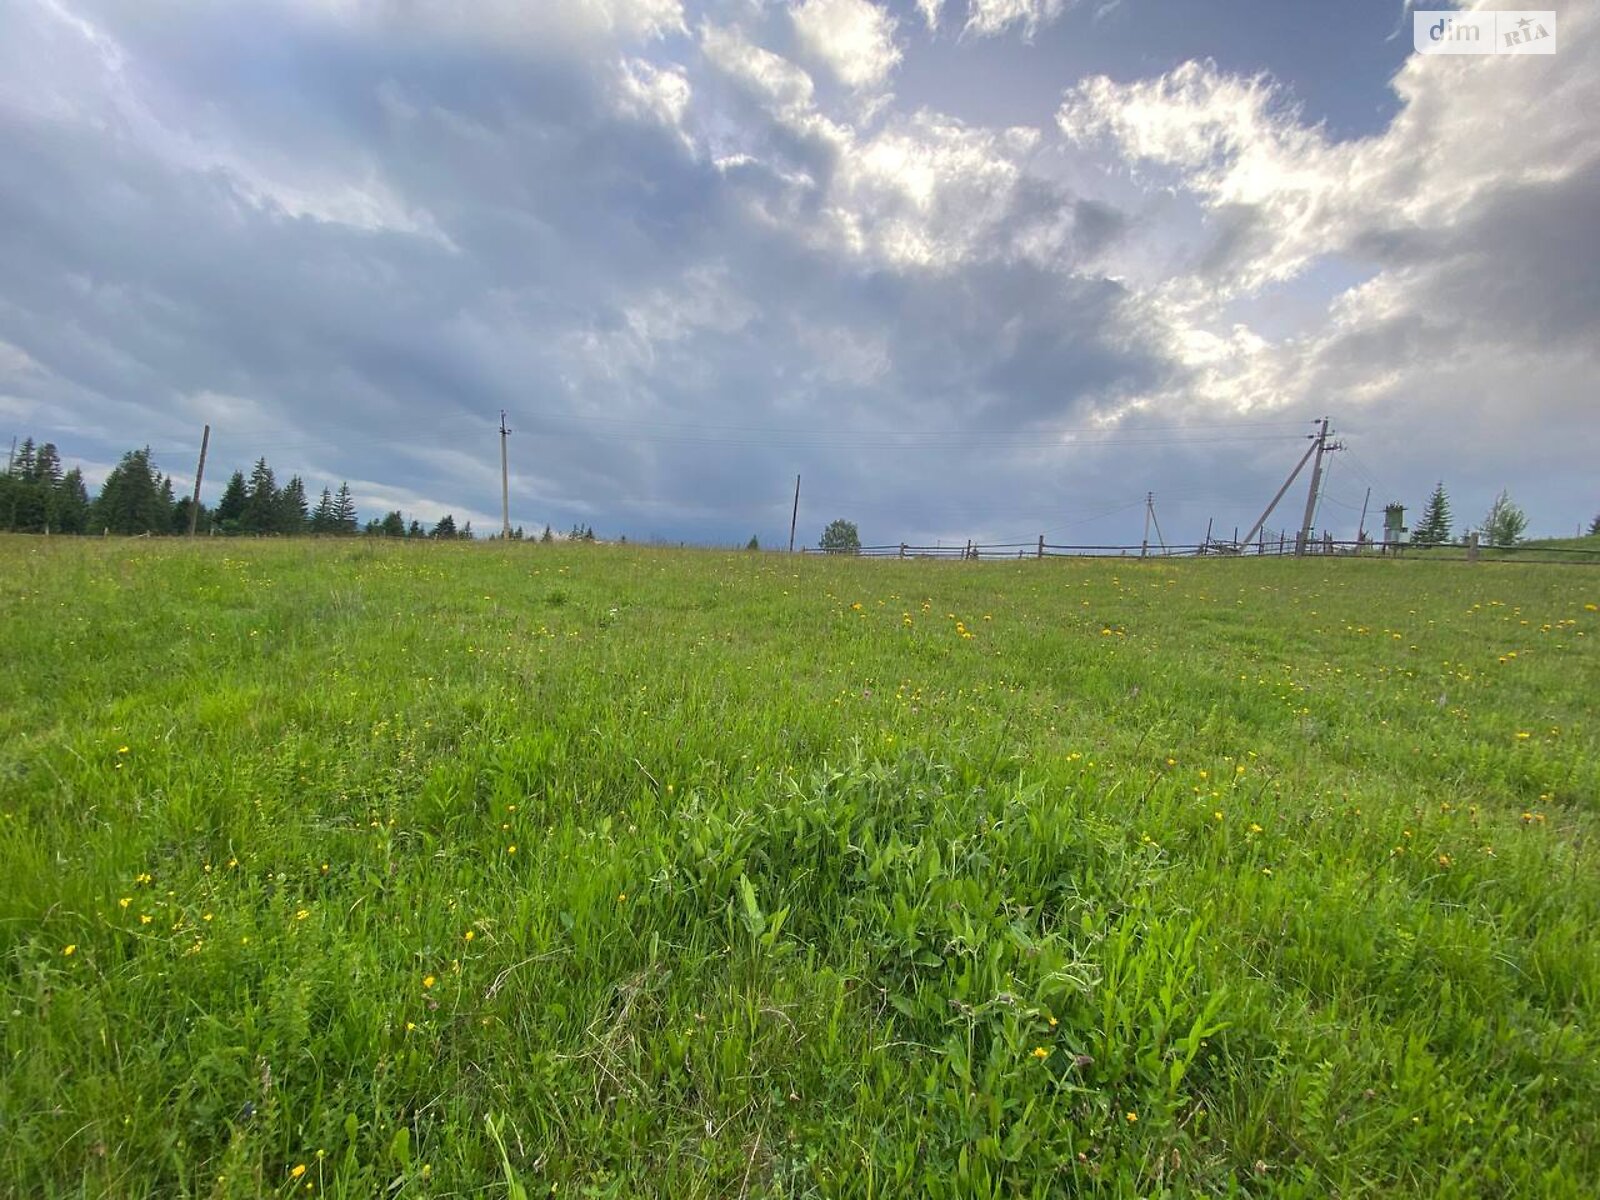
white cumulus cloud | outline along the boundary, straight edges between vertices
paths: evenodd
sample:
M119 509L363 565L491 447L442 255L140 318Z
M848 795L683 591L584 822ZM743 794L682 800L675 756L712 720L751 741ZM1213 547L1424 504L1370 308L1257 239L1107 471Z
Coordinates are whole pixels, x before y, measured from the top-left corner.
M804 0L792 10L792 19L799 43L806 52L823 62L842 83L856 89L874 87L883 83L901 60L901 52L894 42L895 21L886 11L868 0Z

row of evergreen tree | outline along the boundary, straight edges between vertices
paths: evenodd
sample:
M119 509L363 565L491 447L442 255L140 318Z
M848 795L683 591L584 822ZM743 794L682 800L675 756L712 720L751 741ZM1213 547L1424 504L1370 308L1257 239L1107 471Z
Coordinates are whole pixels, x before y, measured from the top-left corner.
M21 532L43 532L47 530L82 533L89 527L91 504L81 471L76 468L64 473L57 448L49 442L37 447L30 438L14 458L9 471L0 478L0 528Z
M296 535L422 537L453 539L473 539L470 521L458 528L450 514L426 530L416 519L407 524L399 510L362 525L347 482L334 491L325 487L312 507L303 479L295 474L281 488L265 458L258 459L249 476L235 470L214 510L202 505L195 515L192 497L175 498L171 477L157 470L148 447L126 453L108 475L97 496L91 500L81 470L63 471L59 452L53 443L36 444L32 438L25 441L0 479L0 530L12 532L78 534L107 532L120 535L187 534L193 514L196 532L235 535Z

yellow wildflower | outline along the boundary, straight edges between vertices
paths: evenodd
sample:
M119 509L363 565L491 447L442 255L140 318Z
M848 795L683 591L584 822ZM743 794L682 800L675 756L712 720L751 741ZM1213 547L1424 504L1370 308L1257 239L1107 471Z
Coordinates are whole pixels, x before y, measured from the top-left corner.
M64 956L70 957L75 954L77 948L76 944L69 944L64 947L62 952Z

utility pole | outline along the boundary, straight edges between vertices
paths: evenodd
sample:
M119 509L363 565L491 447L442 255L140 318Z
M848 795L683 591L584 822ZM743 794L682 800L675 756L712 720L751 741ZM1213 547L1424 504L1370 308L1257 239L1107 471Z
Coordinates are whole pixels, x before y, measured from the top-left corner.
M1170 553L1159 525L1159 521L1153 506L1153 492L1149 497L1149 516L1154 525L1161 550L1164 555Z
M15 456L16 444L17 444L15 434L12 440L10 451L8 455L7 475L11 474L13 468Z
M1264 524L1316 450L1318 444L1314 442L1294 468L1257 521L1246 534L1243 541L1248 542L1262 531Z
M200 509L200 493L209 439L209 424L205 424L203 432L202 445L200 451L191 506L188 534L191 538L196 534L198 516Z
M1309 550L1316 507L1319 499L1319 491L1322 479L1324 453L1330 448L1327 444L1329 428L1329 418L1325 417L1321 419L1320 431L1315 435L1315 458L1306 507L1300 533L1296 543L1296 555L1302 555Z
M1370 500L1371 490L1370 485L1366 491L1366 495L1364 499L1360 521L1358 527L1357 550L1359 551L1365 540L1364 526Z
M502 410L499 430L502 466L502 503L503 521L502 536L504 540L511 540L511 527L509 517L509 495L507 441L511 431L506 425L506 411Z
M1141 558L1146 557L1148 553L1148 543L1150 526L1153 514L1153 492L1147 492L1147 500L1144 529L1141 547Z
M793 554L796 532L801 476L797 473L795 488L789 543L789 552Z

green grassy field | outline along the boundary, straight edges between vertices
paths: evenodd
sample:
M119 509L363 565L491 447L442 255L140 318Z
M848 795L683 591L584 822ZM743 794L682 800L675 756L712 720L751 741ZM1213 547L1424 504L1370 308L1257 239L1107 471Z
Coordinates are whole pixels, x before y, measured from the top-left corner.
M0 1096L0 1194L20 1196L1593 1196L1600 1188L1600 722L1600 571L1563 566L1386 561L885 562L599 547L10 539L0 540L0 935L5 1053Z

